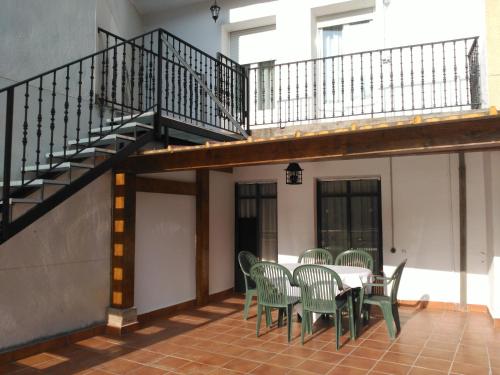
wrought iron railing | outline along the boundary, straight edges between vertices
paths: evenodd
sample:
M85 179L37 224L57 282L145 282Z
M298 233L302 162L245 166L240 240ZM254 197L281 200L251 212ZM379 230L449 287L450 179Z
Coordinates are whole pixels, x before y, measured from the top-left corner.
M240 134L242 126L247 128L246 85L247 78L245 69L225 56L219 54L216 58L210 55L166 31L159 28L159 35L162 39L160 44L156 38L147 39L145 42L141 41L141 47L145 46L145 51L151 54L152 59L147 59L146 64L147 69L157 71L161 79L155 81L155 75L144 83L156 93L159 84L161 95L161 107L162 113L169 117L191 124L205 126ZM125 39L99 28L103 45L107 47ZM133 97L133 87L134 77L133 72L124 71L130 82L124 93L129 93L128 97ZM162 58L160 62L156 59L161 54ZM111 101L108 96L106 102Z
M374 50L280 64L266 63L249 64L248 68L249 100L248 99L250 125L272 125L357 116L362 117L372 117L390 114L397 115L448 110L478 109L481 104L478 50L478 37L468 38Z
M127 40L99 28L104 45L100 51L10 86L0 89L0 127L4 141L3 159L1 163L3 179L2 198L4 203L10 198L21 197L34 181L50 174L63 163L79 158L83 150L98 144L109 134L109 125L115 130L151 111L156 135L161 137L162 129L169 126L164 117L212 130L245 136L247 113L244 100L245 76L242 68L211 56L163 30L158 29ZM3 217L8 217L9 204L3 204ZM11 184L12 180L20 180L15 184Z

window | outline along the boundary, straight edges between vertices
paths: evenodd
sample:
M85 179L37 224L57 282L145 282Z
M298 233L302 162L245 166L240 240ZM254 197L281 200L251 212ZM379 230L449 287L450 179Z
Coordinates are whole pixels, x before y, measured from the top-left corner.
M273 109L274 107L274 99L275 95L274 90L274 67L275 63L273 60L258 63L258 110Z
M335 258L340 252L350 249L361 249L369 252L374 260L374 269L376 273L380 270L382 262L381 213L380 183L379 179L365 179L361 180L350 180L318 181L317 188L317 204L318 246L330 250Z

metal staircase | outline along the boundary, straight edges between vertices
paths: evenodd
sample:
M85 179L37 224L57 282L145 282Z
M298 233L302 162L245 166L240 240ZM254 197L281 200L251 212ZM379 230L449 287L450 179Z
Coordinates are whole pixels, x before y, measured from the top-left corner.
M4 242L129 156L143 148L164 147L169 144L194 144L214 140L233 140L245 138L247 134L243 127L247 125L248 113L246 106L248 85L245 69L221 54L215 58L161 29L127 40L99 28L99 34L105 47L100 51L37 76L0 90L0 127L4 136L2 193L1 208L2 215L0 243Z

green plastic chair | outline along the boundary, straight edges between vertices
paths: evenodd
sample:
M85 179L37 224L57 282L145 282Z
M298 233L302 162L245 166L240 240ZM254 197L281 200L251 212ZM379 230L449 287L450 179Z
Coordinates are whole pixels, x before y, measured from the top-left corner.
M367 252L362 250L348 250L341 253L336 257L335 261L335 265L349 266L356 267L360 267L370 269L373 273L373 259L371 255Z
M299 258L297 263L304 264L320 264L329 265L333 264L333 257L329 251L325 249L321 248L310 249L305 251Z
M248 314L251 303L254 296L257 296L257 291L255 283L250 276L250 268L260 260L253 254L247 251L242 251L238 253L238 261L242 272L244 276L245 288L244 320L248 320Z
M288 331L288 342L291 341L292 318L293 314L293 306L298 303L300 299L298 295L293 295L292 290L293 279L291 274L288 269L278 264L270 262L260 262L253 265L250 270L251 278L256 282L257 288L257 300L258 304L257 311L257 322L256 333L258 338L260 328L262 312L264 308L269 311L273 308L280 308L280 324L282 319L281 311L286 310Z
M389 285L391 285L391 291L390 295L372 295L364 296L364 291L365 287L380 287L382 284L374 283L367 283L363 284L361 296L361 303L364 305L376 305L381 309L386 323L390 338L395 339L397 333L399 333L401 329L397 301L397 296L402 274L407 261L405 260L400 264L399 264L390 278L379 276L374 276L374 281L380 280L383 281L384 290L386 290ZM369 316L368 314L367 320L369 320ZM369 315L369 310L366 311ZM394 328L395 325L396 331Z
M301 330L301 340L303 345L305 330L312 335L312 313L330 314L335 316L336 336L336 348L339 349L342 332L342 326L341 322L342 314L342 310L347 309L349 318L349 326L351 338L355 338L354 312L351 292L350 288L344 288L343 284L339 276L335 271L319 265L303 265L296 268L293 275L294 281L301 288L301 299L303 311Z

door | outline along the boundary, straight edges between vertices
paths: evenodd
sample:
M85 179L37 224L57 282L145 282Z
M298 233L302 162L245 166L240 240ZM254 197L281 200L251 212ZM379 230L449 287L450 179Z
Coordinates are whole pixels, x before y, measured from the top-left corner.
M277 183L258 183L246 184L236 184L236 204L235 239L236 243L235 250L235 290L240 292L244 290L244 281L237 258L239 251L248 251L252 253L256 256L268 261L277 261L278 250L277 243Z
M370 253L374 260L374 272L380 271L383 264L382 258L381 213L380 179L361 179L359 180L349 180L317 181L317 202L318 246L330 250L335 258L340 252L350 249L361 249Z

